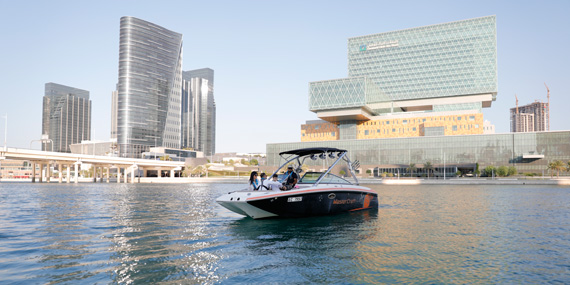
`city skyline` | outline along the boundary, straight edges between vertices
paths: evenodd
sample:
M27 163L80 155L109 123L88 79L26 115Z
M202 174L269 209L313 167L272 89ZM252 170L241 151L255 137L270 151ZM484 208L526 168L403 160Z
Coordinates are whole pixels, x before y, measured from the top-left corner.
M1 98L0 115L8 114L8 146L26 148L41 136L41 100L43 85L49 81L90 90L93 109L92 140L109 140L111 120L111 94L117 82L119 32L119 18L130 15L183 34L185 39L183 71L206 67L216 70L216 96L217 118L216 149L220 152L264 152L266 143L300 142L300 126L304 121L317 119L308 109L308 82L347 77L346 39L361 36L491 15L496 15L498 40L498 98L491 108L483 110L485 118L495 125L497 133L509 132L509 113L515 92L522 106L537 100L546 101L546 90L542 82L547 83L551 91L551 130L570 130L570 123L565 117L563 106L570 104L567 68L570 58L564 51L570 40L569 32L565 29L570 23L565 14L570 5L567 1L497 3L489 1L464 2L444 1L426 3L420 2L393 4L361 1L354 5L338 2L302 3L301 8L293 3L192 3L191 8L212 13L196 13L194 19L181 19L185 9L158 8L151 2L142 2L135 7L129 2L78 3L70 2L54 3L6 3L7 15L0 20L5 28L2 32L8 44L0 48L6 67L0 90ZM4 122L0 122L0 134L4 134ZM51 16L42 20L47 10Z

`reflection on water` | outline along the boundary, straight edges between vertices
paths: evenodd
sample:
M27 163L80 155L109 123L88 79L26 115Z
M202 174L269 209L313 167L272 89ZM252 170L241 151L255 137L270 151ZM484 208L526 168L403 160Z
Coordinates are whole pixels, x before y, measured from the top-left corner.
M265 282L292 283L570 283L570 195L567 187L455 186L373 186L379 192L380 206L378 210L300 219L254 220L237 215L217 205L214 200L217 196L243 185L72 184L2 184L0 191L0 281L8 283L258 283Z
M227 283L242 282L254 282L259 279L268 282L284 282L283 276L287 276L286 282L337 282L341 280L355 280L359 272L351 263L358 246L361 241L368 239L373 235L373 228L370 224L377 219L378 210L371 210L330 216L293 219L253 220L249 218L242 218L229 224L228 229L233 239L232 244L228 246L225 252L228 257L223 263L228 263L225 267L233 268L236 272L228 276ZM236 260L231 256L241 256Z

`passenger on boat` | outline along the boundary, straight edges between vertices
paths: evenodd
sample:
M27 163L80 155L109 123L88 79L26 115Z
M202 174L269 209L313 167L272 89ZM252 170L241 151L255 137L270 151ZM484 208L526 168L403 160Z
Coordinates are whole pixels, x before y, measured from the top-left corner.
M283 185L278 181L278 175L276 174L274 174L270 180L265 180L263 183L264 189L267 190L279 190L284 189Z
M269 181L266 174L262 172L259 176L260 176L261 180L259 186L259 190L270 190L270 189L267 185L267 181Z
M285 189L283 190L290 190L294 188L297 183L298 179L298 175L293 171L293 167L290 165L289 164L287 172L286 171L284 181L285 183L284 185Z
M248 190L251 191L255 191L259 190L259 183L257 179L258 175L259 174L255 171L253 171L250 175L249 182L249 186Z

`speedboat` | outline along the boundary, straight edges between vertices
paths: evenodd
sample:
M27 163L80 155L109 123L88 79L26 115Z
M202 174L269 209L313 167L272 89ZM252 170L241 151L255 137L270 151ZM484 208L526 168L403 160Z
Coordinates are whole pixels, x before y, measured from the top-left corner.
M215 199L220 205L236 213L256 219L269 218L290 218L325 215L371 209L378 209L378 194L369 188L359 185L354 171L359 165L358 161L350 162L346 150L321 147L323 148L306 148L287 151L278 154L286 161L276 170L274 174L282 172L292 164L295 171L300 179L293 189L286 191L276 190L268 191L264 190L252 191L246 189L227 193ZM301 178L302 167L307 159L314 161L320 159L326 161L330 159L337 159L324 171L319 172L313 171L307 171ZM341 162L346 163L346 167L341 171L348 170L354 182L350 182L348 178L341 177L333 174L332 169ZM287 180L285 175L281 175L283 180Z

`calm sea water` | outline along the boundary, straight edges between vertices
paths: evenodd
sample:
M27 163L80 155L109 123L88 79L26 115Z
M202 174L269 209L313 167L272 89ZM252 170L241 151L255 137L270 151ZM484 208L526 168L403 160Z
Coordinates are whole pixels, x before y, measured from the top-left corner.
M264 282L287 283L377 283L478 284L501 283L570 283L570 188L542 186L373 186L380 195L380 210L313 218L272 220L254 220L237 215L217 205L214 200L218 195L244 186L221 184L161 185L153 184L18 184L0 183L0 283L128 283L259 283Z

